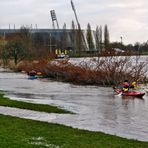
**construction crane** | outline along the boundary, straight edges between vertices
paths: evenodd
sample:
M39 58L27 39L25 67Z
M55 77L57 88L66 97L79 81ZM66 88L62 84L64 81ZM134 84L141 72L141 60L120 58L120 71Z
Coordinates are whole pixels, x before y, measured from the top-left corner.
M89 49L88 48L83 34L81 30L81 27L79 22L78 19L76 12L76 11L73 1L71 0L71 6L74 13L77 24L78 28L81 32L81 35L83 43L85 50Z

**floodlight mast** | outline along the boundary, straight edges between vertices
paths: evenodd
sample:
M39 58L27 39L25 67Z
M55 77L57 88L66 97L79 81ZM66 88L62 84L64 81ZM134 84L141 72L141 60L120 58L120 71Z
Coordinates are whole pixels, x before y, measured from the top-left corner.
M72 9L74 12L74 13L76 20L78 27L79 25L79 23L78 19L75 8L73 1L71 0L71 3Z
M73 1L71 0L71 6L74 13L75 17L78 27L79 30L80 28L80 32L81 31L81 27L79 22L78 19L76 12L76 11ZM81 35L84 46L85 50L89 49L87 47L87 46L83 33L81 32Z
M53 29L55 29L55 26L54 21L56 21L57 27L58 30L59 28L59 26L56 15L55 10L51 10L50 12L52 20Z

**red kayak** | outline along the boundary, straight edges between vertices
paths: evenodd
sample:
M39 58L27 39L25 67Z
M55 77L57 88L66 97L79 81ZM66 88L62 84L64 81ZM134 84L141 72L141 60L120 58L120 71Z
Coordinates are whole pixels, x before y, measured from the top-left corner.
M143 92L137 92L131 91L133 92L125 92L121 94L125 96L131 96L142 97L146 94Z
M115 89L114 89L117 94L120 94L124 96L129 96L142 97L145 95L145 92L131 91L126 92L122 92L121 89L117 88Z

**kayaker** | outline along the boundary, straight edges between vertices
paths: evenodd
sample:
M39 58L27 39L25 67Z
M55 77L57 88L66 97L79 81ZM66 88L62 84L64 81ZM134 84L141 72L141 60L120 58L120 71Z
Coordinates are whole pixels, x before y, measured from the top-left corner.
M128 81L129 80L124 80L123 84L122 85L122 91L124 92L128 92L129 90L130 85Z
M28 72L28 75L31 76L35 76L37 72L34 70L32 70Z
M134 90L138 89L139 88L140 88L136 82L134 82L136 81L132 82L130 88Z

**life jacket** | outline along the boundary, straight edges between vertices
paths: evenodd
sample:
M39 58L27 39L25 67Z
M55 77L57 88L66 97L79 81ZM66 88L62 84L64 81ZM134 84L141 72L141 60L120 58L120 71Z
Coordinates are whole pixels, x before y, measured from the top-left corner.
M128 88L123 88L123 90L124 92L128 92Z

